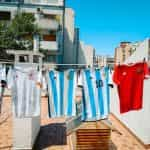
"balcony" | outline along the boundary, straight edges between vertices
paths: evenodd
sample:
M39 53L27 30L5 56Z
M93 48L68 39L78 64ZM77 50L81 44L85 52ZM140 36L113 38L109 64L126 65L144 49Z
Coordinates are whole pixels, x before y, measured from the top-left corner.
M63 1L65 0L24 0L24 4L37 4L44 5L57 6L63 6Z
M42 5L57 6L63 6L64 4L64 0L0 0L0 3L6 3L11 4L15 3L28 4L35 4Z
M41 19L35 23L37 23L38 24L39 28L44 29L50 30L49 29L53 30L57 30L59 26L59 22L57 20L51 19Z
M40 48L51 51L58 51L58 43L55 41L40 41Z

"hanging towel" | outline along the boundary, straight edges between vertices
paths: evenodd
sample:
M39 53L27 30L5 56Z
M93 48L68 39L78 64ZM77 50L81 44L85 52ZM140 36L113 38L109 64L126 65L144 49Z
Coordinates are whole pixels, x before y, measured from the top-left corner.
M6 88L6 67L1 65L0 66L0 114L2 110L2 102L5 86Z
M82 111L82 120L89 121L94 121L107 118L109 113L109 106L110 102L109 97L110 97L109 88L109 68L107 67L105 67L101 69L86 69L82 71L83 79L83 101L82 106L83 104Z
M48 72L48 80L49 98L49 117L54 117L71 116L75 116L76 114L76 108L75 97L76 81L76 71L72 69L64 71L58 71L52 70Z
M27 117L39 116L40 114L40 108L41 90L41 83L42 75L40 71L37 71L33 69L31 71L30 68L23 68L25 69L17 68L13 68L15 69L10 69L8 73L8 87L11 88L13 104L13 112L15 116L20 118Z

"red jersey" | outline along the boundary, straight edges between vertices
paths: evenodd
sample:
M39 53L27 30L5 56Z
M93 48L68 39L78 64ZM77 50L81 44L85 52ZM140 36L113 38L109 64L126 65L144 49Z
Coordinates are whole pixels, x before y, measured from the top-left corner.
M143 100L143 86L145 77L148 73L148 67L146 63L135 63L137 64L127 65L120 65L115 67L115 70L113 76L113 80L118 86L118 91L120 102L120 113L124 113L133 110L138 110L142 108Z

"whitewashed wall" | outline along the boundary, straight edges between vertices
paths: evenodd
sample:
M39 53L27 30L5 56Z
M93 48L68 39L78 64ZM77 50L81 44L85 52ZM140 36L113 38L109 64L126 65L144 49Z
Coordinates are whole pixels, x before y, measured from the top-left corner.
M120 114L120 110L119 101L118 95L117 88L111 89L111 112L130 129L144 144L150 144L150 79L144 81L144 85L143 102L143 109L139 111L132 111L124 114ZM149 47L148 40L145 40L145 41L141 43L136 52L129 58L127 62L134 62L141 61L144 57L148 58L148 53Z
M145 56L146 60L148 59L149 47L149 39L147 39L145 40L139 44L139 45L136 49L136 50L126 61L126 63L131 62L135 62L142 61Z

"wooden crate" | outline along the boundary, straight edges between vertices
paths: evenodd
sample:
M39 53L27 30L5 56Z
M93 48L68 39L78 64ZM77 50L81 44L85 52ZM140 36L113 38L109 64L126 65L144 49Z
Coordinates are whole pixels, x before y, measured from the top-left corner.
M98 122L85 122L81 125L79 127L76 131L76 149L79 150L108 150L109 148L110 139L111 133L111 128L104 123L105 122L100 121Z

